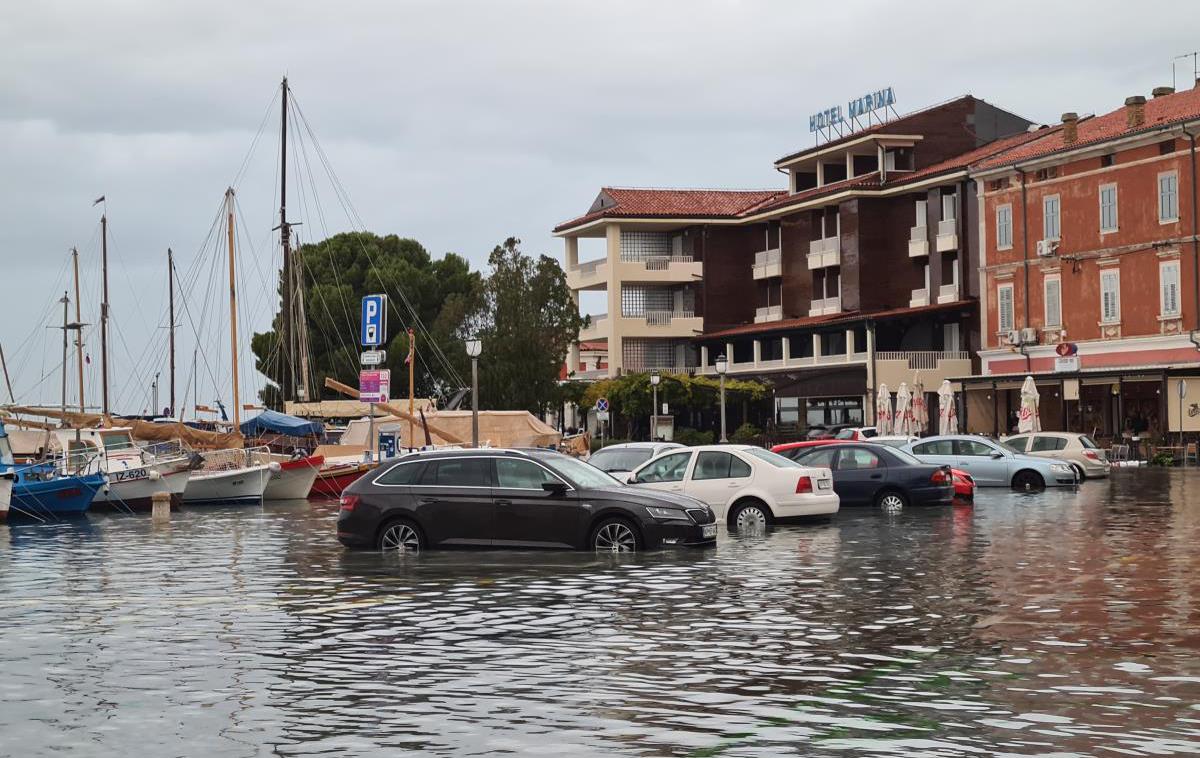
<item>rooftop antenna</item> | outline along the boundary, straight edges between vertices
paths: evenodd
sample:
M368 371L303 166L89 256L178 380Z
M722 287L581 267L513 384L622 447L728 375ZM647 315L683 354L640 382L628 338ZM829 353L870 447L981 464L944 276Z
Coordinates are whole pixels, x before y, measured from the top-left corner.
M1176 89L1176 71L1177 61L1183 59L1192 58L1193 64L1193 84L1196 80L1200 80L1200 60L1197 59L1200 54L1200 50L1175 56L1172 60L1172 89Z

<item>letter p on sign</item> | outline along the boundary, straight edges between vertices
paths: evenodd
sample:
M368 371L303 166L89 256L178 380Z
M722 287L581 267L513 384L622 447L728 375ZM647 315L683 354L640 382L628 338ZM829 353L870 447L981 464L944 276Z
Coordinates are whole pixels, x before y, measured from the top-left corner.
M365 296L362 301L360 341L362 346L373 348L384 344L386 337L386 295L378 294Z

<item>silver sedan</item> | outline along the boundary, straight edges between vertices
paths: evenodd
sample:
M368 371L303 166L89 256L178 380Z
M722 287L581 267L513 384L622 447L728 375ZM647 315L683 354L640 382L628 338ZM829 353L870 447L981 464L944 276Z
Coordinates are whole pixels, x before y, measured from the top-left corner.
M1019 454L990 439L966 434L928 437L911 443L904 448L924 462L951 466L969 472L978 487L1010 487L1020 490L1036 490L1053 486L1073 487L1077 484L1075 472L1069 464L1048 459Z

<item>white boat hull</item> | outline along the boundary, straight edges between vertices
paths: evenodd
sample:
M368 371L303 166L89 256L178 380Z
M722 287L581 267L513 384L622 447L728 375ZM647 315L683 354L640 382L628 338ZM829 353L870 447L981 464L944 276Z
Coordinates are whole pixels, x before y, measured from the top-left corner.
M0 478L0 522L4 522L7 518L10 507L12 488L13 483L11 479L7 478Z
M271 472L267 463L242 468L214 471L197 470L192 472L183 495L183 503L190 504L261 500L268 484Z
M146 510L152 507L153 494L164 492L168 493L174 502L178 503L188 484L189 472L185 470L179 470L162 473L154 467L141 467L107 472L108 484L97 493L93 502L93 507L97 506L124 509Z
M307 465L302 465L288 468L286 465L278 470L271 470L270 478L264 494L264 500L283 500L306 499L311 491L319 471L318 467Z

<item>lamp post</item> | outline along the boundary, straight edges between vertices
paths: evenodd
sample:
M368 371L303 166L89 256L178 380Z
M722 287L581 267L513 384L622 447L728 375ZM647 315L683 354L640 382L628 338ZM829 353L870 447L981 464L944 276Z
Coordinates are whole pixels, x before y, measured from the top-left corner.
M661 377L657 370L651 373L649 378L652 389L652 404L651 427L651 441L657 440L657 417L658 413L657 390Z
M720 386L720 422L721 433L719 442L723 444L728 442L726 430L726 412L725 389L725 376L728 366L728 361L725 355L723 354L716 358L715 365L716 370L719 376Z
M475 336L464 341L467 354L471 359L472 371L472 447L479 448L478 405L478 358L481 353L481 340Z

